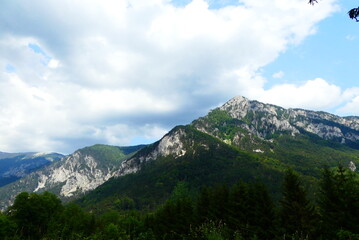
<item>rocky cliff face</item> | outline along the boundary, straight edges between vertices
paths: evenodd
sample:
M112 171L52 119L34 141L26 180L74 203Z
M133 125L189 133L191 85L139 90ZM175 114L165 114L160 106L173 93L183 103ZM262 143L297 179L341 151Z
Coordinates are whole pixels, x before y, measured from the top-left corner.
M117 172L115 176L122 176L130 173L134 173L141 169L142 164L151 161L155 160L159 157L165 157L170 155L176 158L182 156L186 153L186 148L185 150L184 142L186 138L186 133L185 129L181 127L177 127L164 136L161 140L148 147L131 158L122 162L121 167Z
M80 151L78 151L73 154L65 158L65 159L54 166L49 167L41 171L35 172L32 176L38 179L37 186L33 191L37 192L58 187L60 187L59 195L63 197L71 197L77 194L83 193L93 189L100 185L111 177L112 177L116 166L112 165L105 168L99 168L97 160L93 156L84 154Z
M331 114L323 112L317 112L299 109L286 109L270 104L266 104L256 101L251 101L243 97L235 97L219 108L215 109L206 116L193 122L193 125L199 130L220 138L224 141L236 145L240 145L240 141L247 136L250 138L256 137L263 140L271 140L275 134L289 134L294 136L303 132L303 131L314 134L326 140L332 140L343 143L348 143L359 146L359 117L341 117ZM224 127L228 128L229 125L236 129L236 132L230 136L221 134L219 129ZM222 114L228 117L217 121L213 121L213 114L219 115Z
M94 146L81 149L57 162L42 169L34 172L18 181L8 185L0 189L0 208L3 208L11 204L15 196L19 193L24 191L29 192L37 192L50 191L56 194L64 200L76 198L88 191L93 189L102 184L110 178L114 176L119 169L123 160L131 156L134 152L141 148L141 146L131 148L129 152L128 149L122 149L118 147L102 145L96 145Z

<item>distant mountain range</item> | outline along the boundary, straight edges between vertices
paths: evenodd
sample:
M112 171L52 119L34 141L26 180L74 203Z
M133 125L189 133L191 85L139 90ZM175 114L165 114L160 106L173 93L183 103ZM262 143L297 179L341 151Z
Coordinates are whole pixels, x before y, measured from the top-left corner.
M301 173L309 190L315 188L323 166L335 167L339 164L354 170L359 162L359 117L341 117L323 112L317 112L300 109L288 109L247 99L243 97L235 97L222 106L211 111L207 115L196 120L186 126L178 126L173 129L160 140L150 145L123 148L103 145L98 145L82 149L23 178L16 182L0 188L0 206L4 207L10 204L16 194L22 191L39 191L49 190L61 196L64 200L75 199L85 207L98 211L113 207L115 203L124 198L133 198L138 208L150 208L164 201L178 182L187 182L194 190L198 190L201 186L219 183L234 183L241 180L265 182L274 195L279 192L283 173L289 167Z
M0 152L0 187L15 181L45 166L57 161L61 159L64 155L56 153L10 153Z

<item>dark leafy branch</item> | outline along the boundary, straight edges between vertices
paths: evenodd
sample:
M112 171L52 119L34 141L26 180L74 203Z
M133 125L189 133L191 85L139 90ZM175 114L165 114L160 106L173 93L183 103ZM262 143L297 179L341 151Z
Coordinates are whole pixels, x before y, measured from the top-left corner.
M348 12L349 16L351 19L355 19L357 23L358 22L359 22L358 18L359 16L359 6L358 8L354 8L352 9Z
M349 11L348 14L351 19L355 19L357 23L358 21L359 23L359 6L358 8L354 8ZM312 5L316 4L317 3L319 2L316 0L309 0L309 2L308 3Z

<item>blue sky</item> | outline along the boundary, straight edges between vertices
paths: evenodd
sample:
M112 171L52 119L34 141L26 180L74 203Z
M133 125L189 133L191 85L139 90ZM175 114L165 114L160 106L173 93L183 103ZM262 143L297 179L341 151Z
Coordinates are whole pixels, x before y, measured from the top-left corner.
M321 77L344 88L349 88L358 85L359 67L357 67L359 48L359 24L349 19L346 13L350 9L357 6L355 1L339 1L341 7L339 11L322 21L318 25L316 33L310 36L299 45L290 48L279 56L277 60L263 68L264 75L270 79L273 73L285 70L285 78L275 80L268 85L275 84L287 81L290 82L301 81L315 77ZM312 6L320 8L320 2L316 6Z
M2 0L0 13L0 151L14 152L25 151L55 151L68 154L79 148L98 143L117 145L131 145L156 141L177 124L187 124L237 95L290 108L301 108L329 112L339 115L359 115L358 57L359 24L348 18L347 11L357 5L356 1L323 0L311 7L305 0L127 0L81 0L77 1L35 0Z

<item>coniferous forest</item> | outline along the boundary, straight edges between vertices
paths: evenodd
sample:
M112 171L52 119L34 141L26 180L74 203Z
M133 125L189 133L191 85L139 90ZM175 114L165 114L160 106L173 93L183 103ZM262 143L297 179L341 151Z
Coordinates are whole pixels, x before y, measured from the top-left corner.
M38 239L69 240L85 239L94 240L141 240L151 240L198 239L202 240L281 239L359 239L359 182L357 174L340 166L334 169L325 168L322 172L319 189L314 194L308 194L301 181L301 176L293 170L287 170L282 183L280 199L275 199L267 189L265 183L258 182L252 183L241 181L233 185L218 184L213 186L204 186L198 191L193 191L186 182L178 182L167 201L153 209L141 209L136 207L135 200L127 197L121 199L114 203L112 209L104 213L93 212L85 210L75 203L69 203L63 204L56 195L46 192L40 194L23 192L17 196L12 206L0 214L0 239L9 240L21 239L32 240Z

